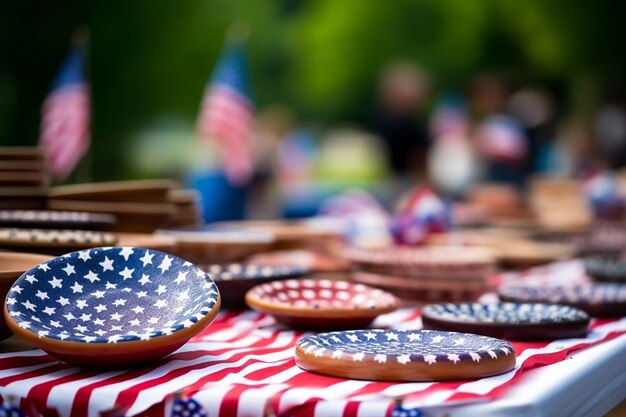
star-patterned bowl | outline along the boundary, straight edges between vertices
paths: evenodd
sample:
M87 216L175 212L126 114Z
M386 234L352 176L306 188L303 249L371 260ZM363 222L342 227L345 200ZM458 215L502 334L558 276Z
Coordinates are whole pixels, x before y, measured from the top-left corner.
M567 305L578 308L586 312L591 316L602 317L618 317L626 315L626 284L608 283L588 283L590 284L566 285L554 285L542 286L518 284L508 284L498 288L498 296L502 301L513 302L546 303L554 303Z
M246 302L251 308L271 315L278 321L292 327L306 329L322 330L351 329L366 327L379 315L391 312L397 309L399 305L398 299L385 291L364 285L343 281L335 281L324 279L293 279L285 281L277 281L258 285L248 291L245 298Z
M549 340L565 338L583 337L588 333L589 315L583 311L570 306L554 304L528 303L494 303L490 304L470 303L446 304L434 304L426 306L422 309L422 321L425 329L456 331L479 334L511 340Z
M464 333L423 330L389 330L374 329L325 333L304 337L296 345L295 360L297 365L306 370L327 375L353 379L388 381L426 381L459 380L485 377L500 374L511 370L515 365L515 351L511 344L500 339Z
M12 286L7 297L4 314L9 326L14 333L53 356L68 363L86 367L131 367L166 356L183 345L190 338L199 332L215 318L220 306L220 296L216 285L206 273L187 261L158 251L131 247L105 247L70 253L43 263L25 272Z

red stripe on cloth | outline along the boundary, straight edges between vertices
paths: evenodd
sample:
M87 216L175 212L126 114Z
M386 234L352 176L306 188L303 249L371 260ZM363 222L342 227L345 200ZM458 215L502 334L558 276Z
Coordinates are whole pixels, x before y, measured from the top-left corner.
M237 416L240 395L246 390L245 386L238 385L234 387L224 395L220 408L219 414L225 416Z
M358 417L358 413L360 404L360 402L354 401L349 401L346 405L345 409L344 410L343 417Z

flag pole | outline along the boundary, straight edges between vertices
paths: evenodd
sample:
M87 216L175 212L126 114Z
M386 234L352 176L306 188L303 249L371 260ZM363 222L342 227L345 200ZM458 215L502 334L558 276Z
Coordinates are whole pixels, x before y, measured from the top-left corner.
M251 28L249 23L244 20L238 20L230 24L227 29L226 38L229 42L241 44L246 42L250 36L251 32Z
M82 159L79 163L73 177L78 182L91 182L93 179L93 158L92 154L93 144L93 139L92 135L93 131L93 96L91 90L92 84L90 66L86 64L91 61L88 58L89 54L90 28L86 25L81 25L74 30L71 37L71 43L73 46L83 48L84 54L84 69L87 80L89 80L89 93L90 101L89 105L90 119L89 133L90 137L90 144Z

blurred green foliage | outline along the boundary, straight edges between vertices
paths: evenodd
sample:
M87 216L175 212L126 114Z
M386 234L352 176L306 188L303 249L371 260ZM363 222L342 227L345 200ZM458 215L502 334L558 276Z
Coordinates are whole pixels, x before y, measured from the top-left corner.
M564 0L402 0L384 1L362 0L204 0L175 2L138 0L85 1L79 0L27 0L2 3L0 22L0 145L31 145L37 142L40 105L67 49L70 36L77 26L87 24L91 32L90 70L93 94L93 133L91 171L96 179L120 178L132 171L122 155L131 139L163 117L177 117L187 122L190 132L208 78L221 50L227 26L236 20L246 20L253 29L249 42L252 84L258 106L282 101L296 109L304 121L335 122L345 120L366 124L373 108L379 70L391 60L404 59L415 61L431 71L438 86L462 88L470 75L479 70L506 71L521 83L548 84L562 92L564 101L572 102L581 79L598 89L623 83L626 61L624 52L626 3L619 0L574 1Z

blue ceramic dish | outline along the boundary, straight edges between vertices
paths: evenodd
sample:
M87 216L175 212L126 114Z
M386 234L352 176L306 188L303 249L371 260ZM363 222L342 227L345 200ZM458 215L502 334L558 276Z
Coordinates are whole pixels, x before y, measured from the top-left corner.
M67 254L44 263L24 273L12 286L7 297L5 315L8 325L16 334L61 360L78 365L115 367L130 366L159 358L174 351L211 322L219 310L220 298L217 287L208 275L187 261L158 251L127 247L108 247L91 249Z

